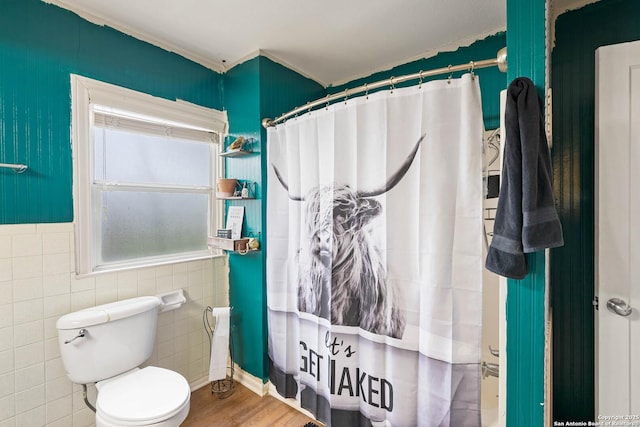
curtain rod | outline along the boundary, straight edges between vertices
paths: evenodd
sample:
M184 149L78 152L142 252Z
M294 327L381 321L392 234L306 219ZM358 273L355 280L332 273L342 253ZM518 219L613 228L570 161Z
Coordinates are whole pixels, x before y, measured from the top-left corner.
M473 71L477 69L486 68L498 65L499 71L506 72L507 68L507 54L506 47L499 50L495 59L489 59L478 61L471 61L465 64L445 67L406 75L398 77L391 77L387 79L345 90L308 103L274 119L264 118L262 124L264 128L272 127L285 120L302 112L306 112L317 106L329 103L339 99L345 99L354 94L364 92L386 86L391 86L411 80L420 79L437 75L462 71Z

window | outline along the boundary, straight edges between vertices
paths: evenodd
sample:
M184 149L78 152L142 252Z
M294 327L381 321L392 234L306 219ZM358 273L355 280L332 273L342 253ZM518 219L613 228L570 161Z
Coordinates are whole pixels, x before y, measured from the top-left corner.
M215 206L215 179L220 162L218 155L220 135L226 130L226 113L178 101L170 101L74 75L72 79L72 94L74 173L74 202L76 229L76 272L83 274L196 259L211 256L206 242L221 217Z

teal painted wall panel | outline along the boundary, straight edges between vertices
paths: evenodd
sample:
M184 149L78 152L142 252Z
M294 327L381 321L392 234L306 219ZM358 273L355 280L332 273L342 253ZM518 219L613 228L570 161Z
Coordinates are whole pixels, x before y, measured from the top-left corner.
M261 124L262 118L275 116L322 94L324 89L316 83L260 55L233 68L224 75L224 103L229 117L230 131L229 142L240 136L254 139L253 149L255 153L247 157L226 159L226 176L257 182L257 200L227 202L227 206L241 203L245 208L244 233L260 234L261 252L247 255L229 254L230 274L230 303L233 307L232 320L236 362L247 372L266 381L268 377L268 361L266 301L266 240L265 236L267 155L266 148L266 133Z
M554 251L551 260L551 300L553 307L553 371L554 421L594 421L595 408L594 353L594 313L592 302L594 295L594 160L595 72L595 50L601 46L631 41L640 39L640 3L635 0L606 0L560 15L555 24L555 46L552 53L553 119L553 153L552 157L558 210L563 226L565 246Z
M398 76L445 67L452 65L464 64L469 62L495 58L499 50L506 46L506 34L503 32L477 41L466 47L462 47L452 52L442 52L430 58L423 59L398 66L390 70L373 74L365 78L355 80L343 85L328 88L328 93L338 93L350 88ZM499 71L497 67L491 67L474 71L480 80L483 114L486 129L493 129L499 127L500 120L499 115L499 92L507 87L506 74ZM425 81L448 78L446 74L424 79ZM409 86L418 84L418 80L413 80L395 87ZM463 73L455 73L455 78Z
M544 403L545 293L545 260L544 251L527 255L530 272L523 280L508 280L506 311L507 331L506 335L507 383L507 426L527 427L532 426L542 426L544 422ZM507 82L521 76L530 77L542 96L545 86L545 24L546 20L545 1L507 0L507 41L508 61Z
M70 133L71 122L70 73L78 74L169 99L180 99L212 108L221 109L221 75L181 57L125 35L113 29L92 24L70 12L38 0L0 0L0 128L0 163L26 163L30 168L25 174L17 175L8 170L0 170L0 224L52 222L68 222L73 220L72 199L72 160Z

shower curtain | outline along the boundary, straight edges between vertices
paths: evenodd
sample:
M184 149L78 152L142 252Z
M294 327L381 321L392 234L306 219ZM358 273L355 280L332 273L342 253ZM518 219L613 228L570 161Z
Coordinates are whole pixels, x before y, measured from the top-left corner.
M267 274L270 379L282 396L295 398L327 426L480 426L480 360L482 289L482 112L478 78L468 74L460 78L426 83L417 86L380 92L340 102L268 129Z

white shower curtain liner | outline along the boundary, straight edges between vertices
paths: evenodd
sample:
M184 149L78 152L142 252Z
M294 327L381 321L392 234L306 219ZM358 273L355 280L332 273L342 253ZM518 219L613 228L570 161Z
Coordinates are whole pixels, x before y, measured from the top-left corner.
M467 74L458 79L435 81L356 98L318 110L268 129L267 272L270 378L282 395L294 398L329 426L480 426L480 358L482 294L482 145L483 125L478 77Z

